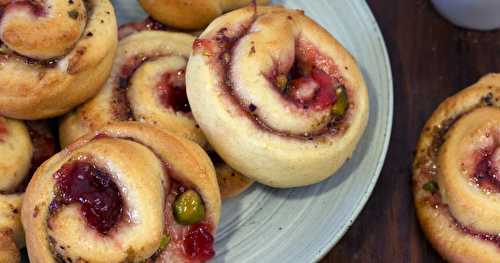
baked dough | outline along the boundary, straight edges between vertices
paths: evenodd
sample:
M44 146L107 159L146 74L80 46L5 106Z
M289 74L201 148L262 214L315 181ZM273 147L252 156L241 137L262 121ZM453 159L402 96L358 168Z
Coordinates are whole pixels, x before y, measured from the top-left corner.
M496 262L500 256L499 242L500 226L500 191L497 174L498 169L497 154L500 136L500 74L490 74L482 78L475 84L446 99L434 112L424 127L419 140L413 165L413 188L415 205L420 223L426 235L439 253L449 262Z
M352 154L365 128L368 118L369 105L367 89L360 70L351 55L325 30L300 11L274 6L270 7L250 7L231 12L216 19L194 43L194 50L187 67L186 76L188 97L195 119L218 154L232 167L249 177L269 186L280 187L293 187L314 184L331 176ZM335 107L341 104L340 112L337 116Z
M185 241L193 230L203 227L205 237L210 236L213 245L213 237L220 218L220 195L213 166L205 152L195 143L166 132L152 126L135 122L124 122L106 126L81 138L51 158L38 169L26 190L25 201L22 208L22 220L26 233L26 241L31 262L56 262L56 257L72 261L103 262L143 261L153 257L162 262L191 262L193 255L188 254ZM64 176L82 162L85 168L97 170L92 174L100 175L100 181L112 180L105 189L116 189L122 209L119 215L106 231L89 221L83 212L84 206L75 202L61 203L62 198L67 198L66 190L68 186L61 183L69 181ZM173 203L180 191L186 191L190 188L199 194L204 205L204 216L201 222L194 225L182 225L173 220ZM79 183L73 187L81 187Z
M55 139L50 132L46 123L42 122L29 122L28 125L21 121L0 117L0 245L0 262L19 262L20 258L19 249L25 247L24 232L21 223L21 206L25 189L27 182L36 168L51 155L56 151Z
M2 7L3 13L0 25L0 38L2 42L0 53L2 64L0 71L0 114L11 118L32 120L46 118L64 114L74 107L95 95L106 79L110 71L117 44L117 29L115 13L111 4L108 0L54 0L47 4L42 1L11 1Z
M148 13L155 19L167 25L181 29L192 30L197 29L201 29L207 26L211 21L225 12L252 4L252 0L170 0L139 0L139 2L145 10ZM256 4L265 4L269 2L269 0L257 0Z

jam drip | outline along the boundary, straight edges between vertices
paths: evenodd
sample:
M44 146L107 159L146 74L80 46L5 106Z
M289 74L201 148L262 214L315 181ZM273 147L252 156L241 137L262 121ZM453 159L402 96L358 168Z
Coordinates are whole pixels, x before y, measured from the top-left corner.
M168 72L162 75L161 80L157 85L157 89L158 95L162 104L166 108L171 108L177 112L182 112L186 113L191 112L191 109L187 98L185 82L185 70L180 70L175 72Z
M83 161L79 160L67 163L60 168L54 175L56 182L56 197L50 207L51 214L56 213L58 208L64 205L75 203L81 204L81 211L89 226L93 228L102 234L107 234L117 223L121 219L123 212L123 201L119 190L109 174L88 161Z
M481 154L480 159L475 168L475 171L472 177L472 181L481 188L488 192L496 193L500 192L500 174L497 168L494 163L493 158L494 151L483 151Z
M213 247L214 243L214 239L211 233L209 225L205 224L196 224L191 226L184 239L183 245L185 254L190 258L196 260L205 261L211 259L215 254Z

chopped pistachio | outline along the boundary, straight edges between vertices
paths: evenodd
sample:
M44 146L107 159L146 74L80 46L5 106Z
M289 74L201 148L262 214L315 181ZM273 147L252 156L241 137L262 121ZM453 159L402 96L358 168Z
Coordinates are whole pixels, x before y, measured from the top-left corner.
M1 46L0 47L0 53L9 53L10 51L10 50L7 46L3 45Z
M171 239L171 238L168 234L164 234L166 235L163 235L160 241L159 250L161 251L165 249L169 243Z
M423 189L429 192L434 194L435 193L439 190L439 186L438 185L435 181L431 180L432 181L429 181L423 185Z
M200 196L196 191L192 190L188 190L177 197L173 205L174 215L175 219L179 224L188 225L195 224L201 221L205 216L205 208L202 200Z
M287 76L283 74L281 74L276 77L276 84L279 89L284 92L285 92L287 88L288 82Z
M345 87L341 85L337 87L335 93L336 91L337 100L333 106L332 107L332 113L338 116L342 116L344 115L348 105L348 101L347 94Z

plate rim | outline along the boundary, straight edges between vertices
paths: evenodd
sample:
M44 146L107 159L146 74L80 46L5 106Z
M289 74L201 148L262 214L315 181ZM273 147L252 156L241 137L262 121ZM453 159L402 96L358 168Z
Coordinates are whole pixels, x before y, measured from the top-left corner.
M373 25L373 29L376 35L382 36L378 40L382 47L382 54L384 59L383 63L386 69L387 73L386 77L388 81L387 96L387 102L389 102L387 113L388 113L387 121L385 127L384 139L381 154L378 159L377 165L374 172L374 175L368 185L367 189L356 204L354 205L355 209L348 218L347 224L343 225L337 233L331 239L327 241L327 245L319 249L319 253L314 253L313 262L318 262L324 258L335 246L346 233L354 223L357 218L366 205L373 192L379 178L386 159L390 143L392 132L394 109L394 84L391 64L384 36L372 11L366 1L359 1L361 8L368 14L367 18L367 22Z

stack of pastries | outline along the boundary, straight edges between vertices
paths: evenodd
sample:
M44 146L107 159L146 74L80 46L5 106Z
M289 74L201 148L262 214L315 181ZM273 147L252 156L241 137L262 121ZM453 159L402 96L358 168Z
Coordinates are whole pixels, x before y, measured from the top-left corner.
M297 187L317 183L333 175L352 154L367 124L369 101L364 79L354 59L333 36L300 11L277 6L262 6L269 1L231 0L194 1L146 0L139 1L152 18L118 27L113 7L109 0L54 0L49 4L42 1L12 1L1 2L0 40L0 173L0 262L20 262L19 249L26 245L30 262L206 262L215 256L214 239L220 217L221 200L239 195L256 182L279 188ZM182 30L204 30L197 37Z

